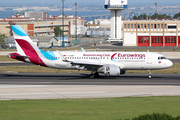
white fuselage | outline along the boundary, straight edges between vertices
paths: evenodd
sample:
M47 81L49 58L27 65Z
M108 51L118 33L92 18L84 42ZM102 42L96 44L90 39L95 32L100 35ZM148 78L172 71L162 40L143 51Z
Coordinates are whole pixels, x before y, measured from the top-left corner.
M62 69L75 69L78 67L76 66L72 66L70 62L79 61L82 63L100 63L106 65L111 65L118 66L122 69L127 70L152 70L163 69L171 67L174 64L169 60L162 56L164 55L162 55L157 53L147 52L74 52L70 51L66 52L61 51L61 53L66 60L71 61L69 62L63 62L57 51L54 52L54 53L57 59L58 60L51 60L54 58L47 58L43 57L42 59L46 64L49 67L57 68Z

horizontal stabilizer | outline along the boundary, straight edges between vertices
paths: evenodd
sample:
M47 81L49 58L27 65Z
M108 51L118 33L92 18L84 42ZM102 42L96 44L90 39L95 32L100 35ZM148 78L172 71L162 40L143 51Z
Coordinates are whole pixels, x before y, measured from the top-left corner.
M29 56L23 56L17 53L10 53L8 56L8 57L22 61L26 62L25 61L25 59L29 58Z
M12 57L12 56L22 58L27 59L25 58L29 58L29 56L24 56L18 55L11 53L10 55L9 53L9 57L13 58Z

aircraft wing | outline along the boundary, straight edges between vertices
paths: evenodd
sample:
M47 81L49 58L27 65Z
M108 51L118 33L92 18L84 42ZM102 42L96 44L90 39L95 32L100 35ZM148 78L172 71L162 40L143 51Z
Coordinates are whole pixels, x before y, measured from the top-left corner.
M104 64L98 61L97 62L95 61L91 62L87 61L71 61L70 60L71 64L82 65L90 65L99 66L103 66Z
M103 67L104 64L98 61L99 60L94 61L90 62L92 61L85 61L77 60L79 61L75 60L77 61L68 61L71 62L72 66L76 66L77 69L88 70L96 70Z

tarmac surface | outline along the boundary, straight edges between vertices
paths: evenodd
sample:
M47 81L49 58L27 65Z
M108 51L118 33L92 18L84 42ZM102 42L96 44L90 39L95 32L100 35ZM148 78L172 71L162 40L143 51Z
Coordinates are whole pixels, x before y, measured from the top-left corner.
M180 74L153 74L153 79L148 79L148 74L128 74L118 77L107 77L103 75L96 79L92 79L88 78L88 74L74 74L44 73L0 73L0 100L9 100L16 99L14 100L31 99L53 99L76 98L97 98L120 97L126 97L149 96L169 96L180 95Z
M148 78L148 74L127 74L117 77L109 77L102 75L101 73L99 78L90 79L89 76L89 74L67 73L0 73L0 84L5 84L24 85L171 85L180 86L180 74L152 74L152 79L150 79Z

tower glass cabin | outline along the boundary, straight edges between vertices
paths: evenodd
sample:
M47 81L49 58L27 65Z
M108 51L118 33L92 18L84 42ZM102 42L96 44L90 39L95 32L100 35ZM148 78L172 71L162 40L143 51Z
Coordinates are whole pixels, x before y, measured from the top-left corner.
M121 32L122 34L121 30L122 28L121 19L122 21L121 11L125 9L126 7L127 9L127 0L105 0L105 3L104 8L110 10L111 12L111 36L110 40L120 40L118 41L122 40L122 36Z

